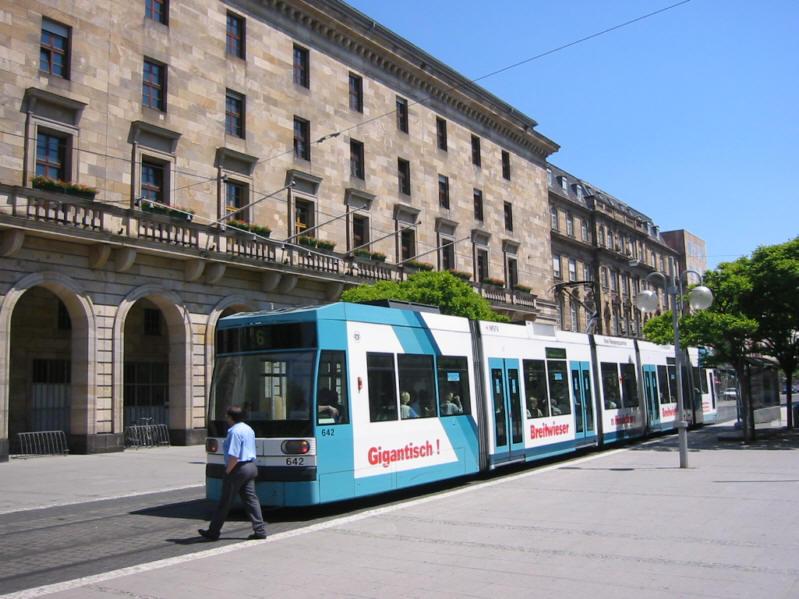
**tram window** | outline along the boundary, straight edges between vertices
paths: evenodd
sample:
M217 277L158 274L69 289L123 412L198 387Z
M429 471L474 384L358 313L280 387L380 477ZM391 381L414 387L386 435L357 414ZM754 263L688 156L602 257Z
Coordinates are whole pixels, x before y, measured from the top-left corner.
M375 353L367 353L367 373L369 397L370 422L398 420L395 378L394 358L393 354Z
M438 374L439 408L440 416L444 416L470 414L470 397L468 371L468 362L466 357L453 357L443 356L438 359Z
M604 405L606 410L617 409L621 406L621 397L619 385L618 365L614 363L601 362L601 369L602 385L604 400Z
M670 395L669 391L667 367L663 365L658 365L657 370L660 401L661 405L674 402L674 401Z
M553 416L571 414L571 403L569 393L566 362L558 360L547 360L547 364L550 396L551 411Z
M400 393L400 415L402 419L436 417L435 398L435 390L433 357L428 355L421 355L399 354L397 358Z
M625 363L620 365L621 369L622 389L622 405L626 408L639 406L639 399L637 391L636 368L634 364Z
M707 370L703 368L694 368L695 379L698 379L698 387L704 395L709 393L707 381Z
M345 353L341 351L321 351L317 381L317 419L319 425L342 424L349 424Z
M677 393L676 390L676 369L674 365L668 365L668 380L670 397L672 402L676 402Z
M523 364L525 388L526 400L526 414L528 418L548 417L550 415L548 397L546 377L546 369L544 360L524 360Z

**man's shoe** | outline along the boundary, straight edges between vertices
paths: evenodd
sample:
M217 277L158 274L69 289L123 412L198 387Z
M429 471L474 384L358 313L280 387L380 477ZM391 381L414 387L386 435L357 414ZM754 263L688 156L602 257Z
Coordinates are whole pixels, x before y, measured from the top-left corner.
M248 536L248 540L263 540L267 538L266 534L253 533Z
M220 538L219 537L218 535L214 535L207 529L198 529L198 533L204 538L210 541L216 541Z

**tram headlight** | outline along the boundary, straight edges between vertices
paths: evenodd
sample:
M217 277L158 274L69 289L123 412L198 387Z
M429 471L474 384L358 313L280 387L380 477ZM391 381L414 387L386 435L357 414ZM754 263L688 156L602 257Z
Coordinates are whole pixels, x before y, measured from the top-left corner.
M219 446L218 439L214 438L208 438L206 441L206 451L209 453L217 453Z
M284 454L306 454L310 449L310 443L305 440L286 440L281 445L281 449Z

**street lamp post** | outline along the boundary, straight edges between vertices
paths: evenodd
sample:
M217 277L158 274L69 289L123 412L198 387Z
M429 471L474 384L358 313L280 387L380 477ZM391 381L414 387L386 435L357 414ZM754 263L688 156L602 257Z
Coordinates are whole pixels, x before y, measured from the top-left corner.
M688 295L689 304L694 310L706 309L712 304L713 298L712 292L702 284L702 277L698 272L691 270L686 270L676 276L665 274L661 272L651 272L646 278L647 283L652 277L661 279L666 295L673 297L672 308L672 323L674 335L676 379L677 393L677 420L676 425L678 430L679 444L680 468L688 468L687 422L684 411L684 403L682 379L682 355L679 332L679 318L683 299L683 277L687 287L687 276L690 272L699 278L700 284L692 289ZM643 290L635 298L634 303L641 311L652 312L658 308L658 296L653 290Z

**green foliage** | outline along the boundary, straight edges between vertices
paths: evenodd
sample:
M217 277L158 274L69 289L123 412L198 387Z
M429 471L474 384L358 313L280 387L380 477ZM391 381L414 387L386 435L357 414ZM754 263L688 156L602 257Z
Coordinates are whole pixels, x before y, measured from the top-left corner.
M657 316L651 318L644 324L643 331L645 339L651 342L664 345L673 344L674 340L672 320L672 312L668 311Z
M749 275L751 282L751 296L747 306L747 310L759 323L758 339L762 353L772 356L777 360L789 380L799 361L799 236L791 241L782 244L760 247L753 253L750 263Z
M360 303L369 301L391 299L438 306L443 314L454 315L479 320L506 322L507 318L494 312L488 301L477 294L469 284L447 272L418 272L402 282L383 281L350 289L344 292L341 297L342 301Z

